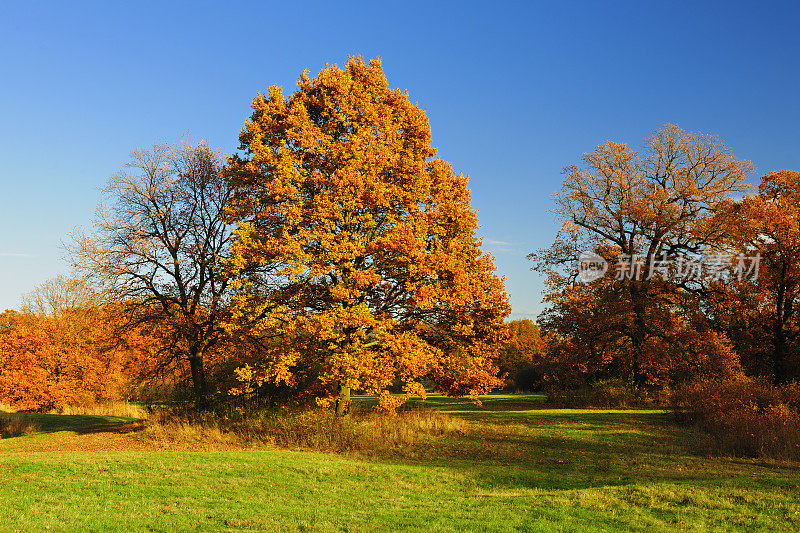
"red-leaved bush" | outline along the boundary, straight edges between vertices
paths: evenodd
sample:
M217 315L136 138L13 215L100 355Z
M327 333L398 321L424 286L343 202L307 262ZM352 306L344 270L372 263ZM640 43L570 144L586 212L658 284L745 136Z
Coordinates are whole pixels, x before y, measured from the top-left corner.
M782 459L800 459L800 385L793 383L778 386L761 379L751 378L741 378L733 381L703 381L694 383L679 390L673 395L673 408L679 420L695 424L709 433L712 446L716 451L742 456Z

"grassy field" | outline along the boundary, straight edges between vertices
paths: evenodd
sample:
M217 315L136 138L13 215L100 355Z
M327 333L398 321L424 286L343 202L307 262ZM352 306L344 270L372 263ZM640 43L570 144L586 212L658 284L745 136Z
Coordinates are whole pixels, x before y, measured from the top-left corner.
M704 456L699 433L674 425L669 414L658 411L545 410L537 396L492 395L484 399L482 408L463 401L433 397L424 403L467 421L464 430L386 459L273 449L221 450L157 449L137 434L138 425L130 419L79 415L32 415L42 432L0 441L0 531L63 530L97 531L246 530L299 531L486 531L769 530L800 530L800 465Z

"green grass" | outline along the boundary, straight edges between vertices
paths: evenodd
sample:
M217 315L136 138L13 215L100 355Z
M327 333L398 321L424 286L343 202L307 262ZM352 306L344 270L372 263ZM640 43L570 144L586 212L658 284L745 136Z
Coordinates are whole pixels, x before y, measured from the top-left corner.
M578 410L546 410L537 396L493 395L483 399L483 408L466 401L433 396L423 403L469 420L467 433L433 441L417 454L391 460L284 450L255 450L202 452L82 451L53 449L54 444L78 431L76 439L95 438L124 420L40 418L50 432L0 441L0 531L19 531L206 530L339 531L527 531L800 530L800 465L725 458L709 458L697 452L702 435L674 424L668 414L660 411Z

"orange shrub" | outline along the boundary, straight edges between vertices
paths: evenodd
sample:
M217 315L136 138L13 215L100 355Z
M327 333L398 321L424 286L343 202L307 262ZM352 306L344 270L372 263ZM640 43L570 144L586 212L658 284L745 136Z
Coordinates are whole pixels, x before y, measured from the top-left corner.
M730 382L706 381L694 383L676 392L673 397L673 408L679 419L696 424L710 434L712 447L719 451L736 455L782 459L800 459L800 386L795 383L779 386L773 385L761 379L742 378Z

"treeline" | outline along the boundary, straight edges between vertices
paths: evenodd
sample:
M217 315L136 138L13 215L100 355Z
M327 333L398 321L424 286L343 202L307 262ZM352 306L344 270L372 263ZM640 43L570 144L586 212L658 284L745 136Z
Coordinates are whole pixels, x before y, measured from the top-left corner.
M411 396L434 390L451 395L478 395L500 387L547 391L553 400L575 391L607 390L628 402L671 400L682 415L723 432L752 432L757 420L773 434L799 434L800 403L793 384L800 376L800 173L787 170L766 174L754 188L752 163L738 158L717 136L688 133L671 124L655 132L637 152L622 144L608 141L565 170L564 182L554 201L562 226L553 245L529 256L546 279L545 310L536 321L505 322L509 307L502 279L496 275L492 257L481 250L466 178L436 156L426 115L402 91L389 88L379 62L350 59L344 68L328 67L312 78L304 73L290 97L275 87L255 98L235 155L224 157L203 144L161 144L133 152L125 169L110 179L91 231L73 234L69 254L79 276L50 281L28 296L21 311L0 314L0 402L21 409L40 410L113 398L190 400L199 408L230 401L260 402L312 401L346 413L352 390L379 397L381 408L391 412ZM616 401L588 393L586 404ZM720 421L750 420L746 430Z

